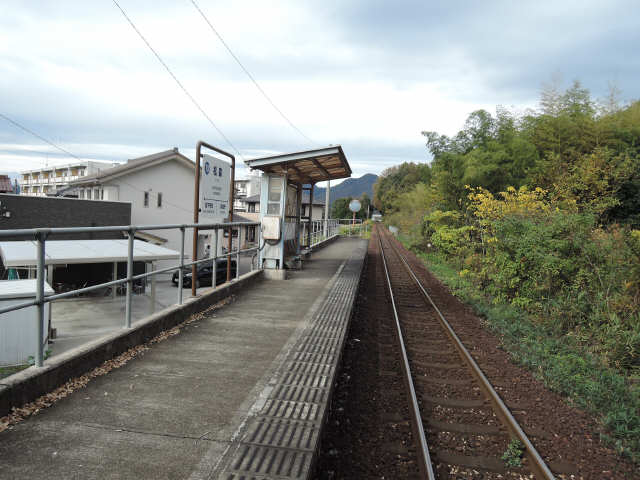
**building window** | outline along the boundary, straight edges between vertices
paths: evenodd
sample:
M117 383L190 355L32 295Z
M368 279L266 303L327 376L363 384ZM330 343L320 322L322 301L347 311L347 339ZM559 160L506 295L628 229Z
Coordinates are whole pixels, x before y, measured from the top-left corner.
M144 201L143 205L144 207L148 207L149 205L149 192L144 191Z
M100 199L103 200L104 200L104 189L100 189Z
M84 199L84 191L85 190L81 189L79 191L79 197L80 199Z
M160 191L157 195L157 207L160 208L162 207L162 194Z
M87 189L86 191L87 195L87 199L92 199L92 189Z
M269 215L280 215L280 204L282 192L282 182L281 178L275 177L270 177L268 186L267 211L266 213Z

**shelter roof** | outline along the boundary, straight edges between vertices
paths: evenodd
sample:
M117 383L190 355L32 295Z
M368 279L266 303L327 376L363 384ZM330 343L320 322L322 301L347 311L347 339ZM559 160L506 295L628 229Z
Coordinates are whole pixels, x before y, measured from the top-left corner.
M120 239L110 240L54 240L46 242L45 265L93 263L122 262L127 261L128 251L128 240ZM9 241L0 243L0 255L5 268L32 266L37 265L37 241ZM134 261L149 261L173 259L179 258L179 252L139 240L134 240Z
M350 177L352 172L341 146L337 145L311 150L258 158L244 161L248 167L268 173L287 174L291 182L303 184L314 184L318 182Z

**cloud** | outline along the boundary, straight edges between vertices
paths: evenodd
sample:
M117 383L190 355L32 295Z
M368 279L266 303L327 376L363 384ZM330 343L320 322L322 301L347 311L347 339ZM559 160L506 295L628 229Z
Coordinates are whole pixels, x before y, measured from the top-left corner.
M442 2L366 0L347 2L244 1L224 3L202 0L197 2L222 36L285 114L318 145L342 144L356 175L379 171L401 161L427 161L421 130L455 134L470 112L481 107L493 112L495 105L535 107L542 83L559 71L568 82L576 77L597 96L604 96L609 81L615 82L626 98L640 98L640 65L635 60L635 45L640 43L637 11L632 1L588 2ZM192 155L196 141L202 139L233 151L170 77L111 2L43 1L35 5L15 0L7 2L0 23L0 96L4 113L83 158L121 161L176 146ZM243 156L249 158L264 152L285 152L311 147L274 111L226 51L189 1L136 2L121 0L122 7L192 95ZM27 168L68 159L0 119L0 170Z

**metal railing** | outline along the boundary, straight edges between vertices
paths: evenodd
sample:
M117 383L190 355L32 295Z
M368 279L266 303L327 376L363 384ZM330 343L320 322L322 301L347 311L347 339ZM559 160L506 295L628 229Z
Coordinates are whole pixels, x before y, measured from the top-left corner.
M356 219L354 224L353 219L330 219L326 220L312 220L310 227L308 222L301 222L300 242L303 247L308 247L309 229L311 229L310 242L311 249L312 248L323 241L338 235L353 236L363 236L368 230L368 225L364 224L361 219Z
M368 231L368 225L364 223L362 219L355 219L355 221L352 219L339 219L338 234L348 236L358 236L363 237Z
M331 219L327 220L313 220L309 225L309 222L301 222L300 235L300 245L306 248L312 248L325 240L337 235L338 220Z
M240 266L240 254L258 250L257 246L241 250L241 245L239 241L236 251L230 251L221 255L216 255L218 232L244 226L258 226L257 222L233 222L225 223L173 224L167 225L140 225L96 227L48 228L0 230L0 240L4 237L22 237L26 239L35 239L37 243L36 292L36 299L0 308L0 315L25 308L37 306L36 320L37 324L37 332L36 351L34 356L35 366L39 367L43 365L45 342L43 343L45 307L46 303L108 287L115 288L120 285L126 284L124 328L131 328L133 286L135 281L163 273L178 271L178 289L177 304L183 304L183 278L186 267L202 264L208 262L212 263L212 289L217 287L217 259L226 257L230 262L232 256L236 256L236 280L239 276ZM45 277L45 263L46 242L49 235L61 234L94 233L100 232L122 232L128 235L127 273L125 278L119 279L61 293L44 296ZM181 233L181 245L178 265L151 271L136 275L133 274L134 252L134 240L136 231L163 230L171 230L179 229ZM201 230L213 230L215 240L213 256L185 263L185 230L196 228ZM193 283L198 279L192 278Z

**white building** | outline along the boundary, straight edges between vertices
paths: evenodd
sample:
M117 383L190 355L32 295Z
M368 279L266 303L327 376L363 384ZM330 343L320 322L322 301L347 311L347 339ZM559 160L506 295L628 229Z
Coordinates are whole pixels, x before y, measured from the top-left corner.
M247 206L243 199L260 194L260 177L259 173L251 173L247 179L235 180L234 204L233 209L236 212L247 212Z
M111 168L119 164L113 162L91 161L79 161L73 163L23 171L20 173L19 182L22 195L41 196L54 195L61 190L67 188L70 182L102 171Z
M193 223L193 215L195 164L175 148L166 151L131 160L124 164L92 174L71 182L70 186L78 188L79 199L122 201L131 203L131 223L137 225ZM177 228L170 230L156 230L136 235L153 243L175 250L180 251L181 233ZM192 230L188 229L185 236L185 253L190 258L192 250ZM160 267L175 265L176 261Z
M259 213L260 211L260 194L258 194L247 196L238 200L239 208L236 210L234 206L234 211L238 212ZM312 214L312 220L323 220L325 217L325 201L315 198L313 203ZM301 217L308 217L310 208L309 205L309 193L304 191L302 195L301 212Z

